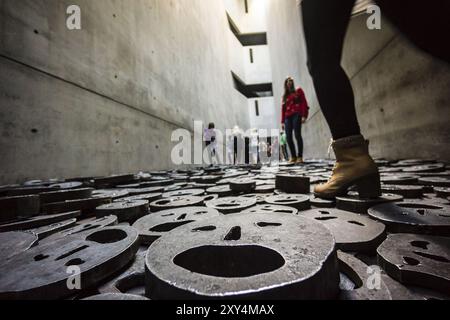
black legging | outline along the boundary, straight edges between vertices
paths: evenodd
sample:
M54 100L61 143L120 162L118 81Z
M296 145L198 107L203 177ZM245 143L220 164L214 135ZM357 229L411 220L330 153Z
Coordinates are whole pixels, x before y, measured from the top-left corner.
M303 157L303 141L301 133L302 124L301 120L301 116L299 114L295 114L285 118L285 127L286 137L292 157ZM298 153L296 152L296 148L293 139L293 132L297 141L298 149Z
M341 65L343 45L355 0L303 0L302 4L303 22L308 54L308 66L313 79L320 106L331 130L333 138L337 139L360 134L360 129L356 114L354 96L350 81ZM377 0L384 14L390 18L402 32L424 50L448 62L450 56L448 47L444 38L437 33L441 32L445 33L448 29L447 16L450 6L448 0L440 0L430 1L425 5L418 6L407 0Z

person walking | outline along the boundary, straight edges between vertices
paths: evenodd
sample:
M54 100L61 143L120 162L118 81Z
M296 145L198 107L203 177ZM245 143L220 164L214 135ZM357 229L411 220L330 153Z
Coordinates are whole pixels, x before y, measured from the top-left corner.
M281 131L280 134L280 141L282 160L284 161L288 161L289 159L287 148L287 144L286 135L284 131Z
M293 77L289 77L285 80L284 87L284 93L282 101L282 130L286 132L286 138L291 153L291 157L289 161L290 164L298 164L303 163L303 140L301 132L302 126L307 120L309 113L309 107L304 92L299 86L296 90ZM294 134L297 142L297 150L293 140Z
M369 142L362 136L355 109L354 93L349 79L341 65L343 46L352 11L356 0L304 0L301 4L308 59L308 67L313 80L315 89L321 108L332 134L333 140L331 147L335 150L336 162L331 178L327 183L316 186L315 195L322 198L332 198L345 193L351 186L355 186L361 198L375 198L381 195L380 175L376 164L369 154ZM434 0L418 5L406 0L374 0L380 6L383 14L416 45L430 54L450 63L450 50L447 42L437 35L448 29L448 17L450 13L450 0Z
M209 123L208 128L204 130L204 139L207 151L208 159L209 163L208 164L212 166L213 165L218 163L217 158L217 152L216 154L217 144L216 137L215 124L213 123ZM217 160L215 161L215 163L213 159Z

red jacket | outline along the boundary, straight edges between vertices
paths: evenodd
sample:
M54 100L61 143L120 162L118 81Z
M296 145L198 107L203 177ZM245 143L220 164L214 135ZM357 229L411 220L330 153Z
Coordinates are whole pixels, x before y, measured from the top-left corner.
M286 103L283 98L282 105L282 123L284 124L286 118L298 113L304 118L308 118L309 114L309 107L304 92L301 88L298 88L295 93L290 94L286 100Z

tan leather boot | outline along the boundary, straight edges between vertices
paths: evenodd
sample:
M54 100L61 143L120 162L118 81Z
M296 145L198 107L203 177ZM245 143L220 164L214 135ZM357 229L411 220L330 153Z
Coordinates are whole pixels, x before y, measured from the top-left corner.
M288 163L291 164L296 164L297 163L297 159L298 158L294 157L290 159Z
M377 166L369 154L368 147L368 143L363 136L359 135L336 140L332 144L336 157L336 162L332 176L327 183L317 186L314 191L317 197L328 199L345 194L350 187L355 185L361 199L362 198L375 198L381 195L380 175Z
M297 158L296 164L304 164L304 161L302 157L298 157L300 158Z

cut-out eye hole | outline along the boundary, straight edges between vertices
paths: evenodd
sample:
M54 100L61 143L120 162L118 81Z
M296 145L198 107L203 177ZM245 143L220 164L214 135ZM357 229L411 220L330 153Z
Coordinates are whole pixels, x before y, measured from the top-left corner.
M236 226L232 228L225 237L224 240L227 241L236 241L240 240L241 236L241 227L237 226Z
M412 241L411 244L412 246L420 248L426 250L428 250L428 245L429 247L430 243L425 241Z
M161 205L165 205L171 203L171 200L160 200L156 202L156 204Z
M173 213L169 213L171 214L163 214L162 217L167 217L176 215Z
M183 214L181 215L176 219L180 221L181 220L185 220L187 216L187 214Z
M362 226L366 226L365 225L357 221L349 221L350 225L351 224Z
M446 218L450 218L450 215L446 215L442 214L438 216L440 216Z
M337 219L337 217L318 217L314 219L321 221L325 221L330 220Z
M420 264L420 262L416 259L410 257L404 256L403 259L406 264L412 266L416 266Z
M48 255L40 254L34 257L35 262L36 261L41 261L48 258L49 257Z
M328 215L331 213L327 211L320 211L319 210L320 214L324 215Z
M194 232L209 231L213 231L217 229L215 226L204 226L206 227L201 227L193 229L192 231Z
M190 220L184 220L184 221L168 223L158 225L153 227L148 230L151 232L169 232L179 227L192 222L194 221Z
M85 261L79 258L75 258L77 259L73 259L69 261L64 265L66 266L76 266L81 265L85 263Z
M90 247L87 245L85 245L78 248L72 250L67 253L62 255L55 259L55 261L58 261L66 258L74 254L84 250Z
M425 212L427 212L423 209L420 209L416 210L417 213L421 215L425 215Z
M195 213L195 215L202 215L208 213L206 211L203 211Z
M450 262L447 258L440 256L426 253L420 252L418 252L414 251L414 255L415 254L422 257L430 259L436 261L445 263L449 263Z
M257 226L262 227L275 227L282 226L282 224L280 223L274 223L264 222L261 222L257 223Z
M102 244L106 244L118 242L126 238L127 238L127 234L125 231L118 229L110 229L106 230L102 230L94 233L90 235L86 238L87 241L91 241L96 242Z

